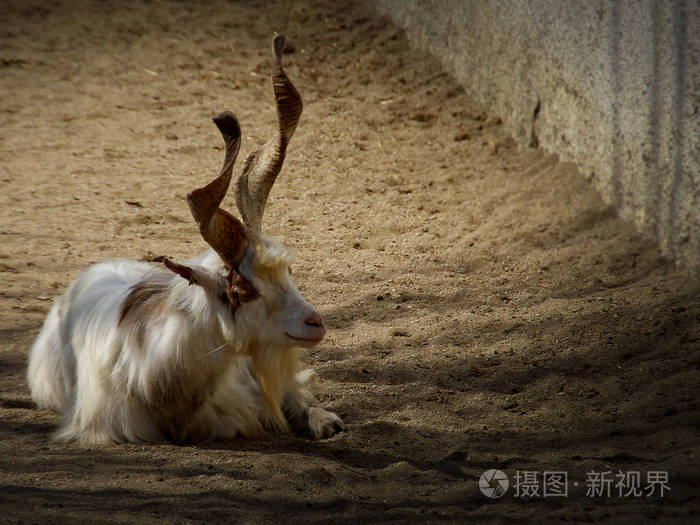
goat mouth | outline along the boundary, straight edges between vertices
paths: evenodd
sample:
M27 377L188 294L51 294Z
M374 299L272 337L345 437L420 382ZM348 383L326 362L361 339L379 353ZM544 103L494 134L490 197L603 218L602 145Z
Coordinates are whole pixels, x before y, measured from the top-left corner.
M323 339L323 336L319 337L311 338L306 338L295 336L292 335L287 332L284 333L290 338L294 340L308 344L315 344L319 342Z

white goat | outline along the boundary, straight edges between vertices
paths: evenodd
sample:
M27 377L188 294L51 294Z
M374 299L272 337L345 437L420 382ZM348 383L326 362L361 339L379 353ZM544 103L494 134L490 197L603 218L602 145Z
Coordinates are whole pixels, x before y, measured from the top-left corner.
M278 131L266 145L249 155L235 184L235 198L243 223L218 207L227 192L240 143L240 128L234 115L228 111L213 117L226 142L226 157L219 176L203 188L196 189L186 198L203 237L213 249L181 265L166 259L164 269L131 260L104 261L87 269L54 304L29 355L28 380L34 401L41 407L62 411L64 418L56 438L89 442L188 442L244 436L249 438L262 437L267 430L286 431L292 427L318 438L333 436L344 425L337 415L314 406L308 387L315 374L312 370L299 371L298 349L318 344L327 332L319 313L304 300L290 278L288 253L280 243L261 234L262 215L269 191L282 166L287 146L303 110L300 96L281 68L284 39L280 34L273 39L272 84L278 111Z

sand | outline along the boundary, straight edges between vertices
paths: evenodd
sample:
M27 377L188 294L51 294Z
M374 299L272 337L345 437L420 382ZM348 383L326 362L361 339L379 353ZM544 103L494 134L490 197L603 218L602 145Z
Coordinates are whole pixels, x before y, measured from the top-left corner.
M490 520L687 523L700 512L698 451L700 340L700 289L600 199L591 181L551 152L518 148L503 130L499 116L486 113L431 56L411 48L403 32L358 3L343 1L10 1L0 7L0 411L0 522L162 523L440 521ZM330 331L321 345L304 353L304 362L319 372L318 398L345 420L348 430L322 442L292 435L185 446L119 444L93 447L51 442L61 416L34 407L25 380L26 355L53 300L86 265L108 258L185 259L205 250L183 196L217 174L224 147L210 116L228 108L239 117L244 135L241 157L271 136L275 117L267 74L270 37L284 31L291 45L285 67L304 98L305 111L268 204L263 228L297 251L293 275L305 297L322 312ZM638 472L645 487L649 472L667 472L669 490L649 496L587 495L589 473ZM516 473L558 471L568 473L568 497L515 495ZM502 499L489 499L477 488L480 475L489 468L505 471L512 486ZM224 206L236 210L232 195Z

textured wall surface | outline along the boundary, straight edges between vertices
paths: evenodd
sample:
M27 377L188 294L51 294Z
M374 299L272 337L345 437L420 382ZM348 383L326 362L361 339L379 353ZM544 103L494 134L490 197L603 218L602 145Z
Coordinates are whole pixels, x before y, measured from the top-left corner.
M658 240L665 254L700 278L700 1L661 1L644 0L632 2L605 0L579 2L556 0L377 0L370 4L405 29L414 43L433 52L485 108L500 116L521 145L538 145L578 164L584 174L594 179L603 197L617 208L621 216L633 220L641 230Z

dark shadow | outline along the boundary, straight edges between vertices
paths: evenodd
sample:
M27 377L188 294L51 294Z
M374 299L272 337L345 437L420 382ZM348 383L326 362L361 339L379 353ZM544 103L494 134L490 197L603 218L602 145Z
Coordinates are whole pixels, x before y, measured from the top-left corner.
M10 399L0 398L0 407L4 408L21 409L36 409L37 407L32 401L24 399Z

